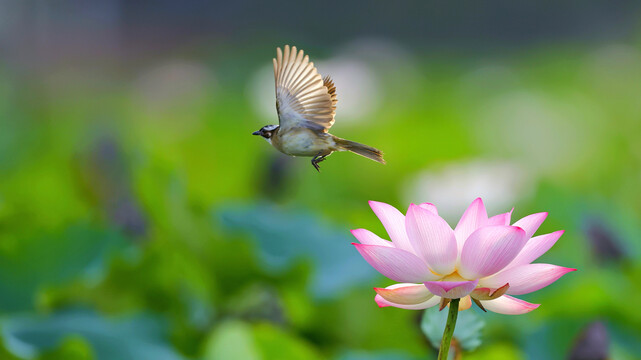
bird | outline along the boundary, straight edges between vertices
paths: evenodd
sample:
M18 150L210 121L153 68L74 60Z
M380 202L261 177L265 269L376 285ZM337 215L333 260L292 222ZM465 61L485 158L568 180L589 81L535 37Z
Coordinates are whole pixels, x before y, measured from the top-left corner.
M276 96L276 108L279 120L279 125L267 125L252 134L261 136L277 150L287 155L296 156L312 157L311 162L314 168L320 173L320 168L318 164L331 154L338 151L349 151L380 163L385 164L382 152L376 148L335 136L328 132L335 120L337 98L336 87L332 79L328 76L322 78L317 69L303 50L297 50L296 46L285 45L283 50L277 48L277 56L273 60Z

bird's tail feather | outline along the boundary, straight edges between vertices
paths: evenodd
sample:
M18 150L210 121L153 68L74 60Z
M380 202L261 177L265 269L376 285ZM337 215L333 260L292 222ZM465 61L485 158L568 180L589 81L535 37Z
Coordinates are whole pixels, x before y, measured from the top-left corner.
M349 151L367 158L380 163L385 164L385 160L383 158L383 153L379 150L375 148L359 143L336 137L334 137L334 140L340 149Z

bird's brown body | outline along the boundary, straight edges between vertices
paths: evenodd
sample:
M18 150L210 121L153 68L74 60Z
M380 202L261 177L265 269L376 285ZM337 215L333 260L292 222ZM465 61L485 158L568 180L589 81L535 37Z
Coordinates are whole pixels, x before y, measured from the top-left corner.
M329 133L328 129L333 125L337 101L336 88L333 82L329 77L321 78L308 56L304 56L303 51L297 51L295 46L290 49L286 44L284 53L277 48L277 57L274 61L274 70L276 82L276 107L279 118L279 125L267 125L252 134L264 137L274 147L282 153L292 156L313 156L312 165L319 171L318 163L322 161L334 151L349 151L381 163L385 163L382 156L382 152L372 147L340 138Z
M295 156L315 156L320 154L327 155L334 151L341 151L334 140L334 136L328 133L313 130L308 128L300 127L281 130L279 127L272 136L271 141L272 146L281 152L288 155Z

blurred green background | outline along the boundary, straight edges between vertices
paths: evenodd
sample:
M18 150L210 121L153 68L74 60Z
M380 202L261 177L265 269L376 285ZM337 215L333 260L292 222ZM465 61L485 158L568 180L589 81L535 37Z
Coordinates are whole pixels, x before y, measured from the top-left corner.
M349 229L366 228L386 236L366 200L385 201L405 211L410 202L433 202L452 226L473 198L482 196L491 214L513 210L515 219L540 210L551 213L537 234L566 229L564 237L539 261L579 268L545 289L522 297L543 306L530 314L518 316L478 313L485 323L480 348L466 353L465 359L636 359L641 352L641 261L641 144L641 5L635 1L442 3L437 1L396 3L359 1L340 3L157 1L0 1L0 359L194 360L227 359L426 359L437 354L419 328L422 312L376 307L372 287L392 284L377 273L352 249ZM337 121L331 133L383 149L388 164L384 166L351 154L334 154L317 174L306 158L285 158L251 132L276 121L271 60L277 46L295 45L307 52L322 73L333 76L338 90Z

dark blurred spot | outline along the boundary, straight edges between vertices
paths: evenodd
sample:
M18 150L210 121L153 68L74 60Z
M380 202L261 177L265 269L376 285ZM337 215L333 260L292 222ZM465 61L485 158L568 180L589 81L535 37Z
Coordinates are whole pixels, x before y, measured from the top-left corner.
M260 184L261 194L270 199L278 199L283 193L287 186L287 180L292 168L292 159L279 153L272 155L266 163L266 166L264 170L265 176L258 178L262 179Z
M624 252L621 246L621 240L611 227L604 222L600 217L592 216L588 216L584 222L583 229L590 244L593 256L595 260L601 263L612 262L620 262L624 257Z
M143 236L146 232L147 225L146 218L133 194L130 174L127 166L126 159L119 145L113 137L108 135L102 135L90 145L87 150L80 154L79 169L81 184L89 200L95 204L111 222L128 234L135 236Z
M575 344L568 357L569 360L605 360L609 358L609 337L607 329L604 323L600 321L595 321L585 327L575 342Z
M131 199L123 199L123 201L117 203L111 208L110 217L112 220L128 233L135 236L143 236L146 232L146 221L141 211Z
M231 303L233 306L228 310L231 314L249 321L268 321L277 324L286 324L286 319L285 314L281 300L275 289L265 284L255 284L246 288L238 294L236 296Z

